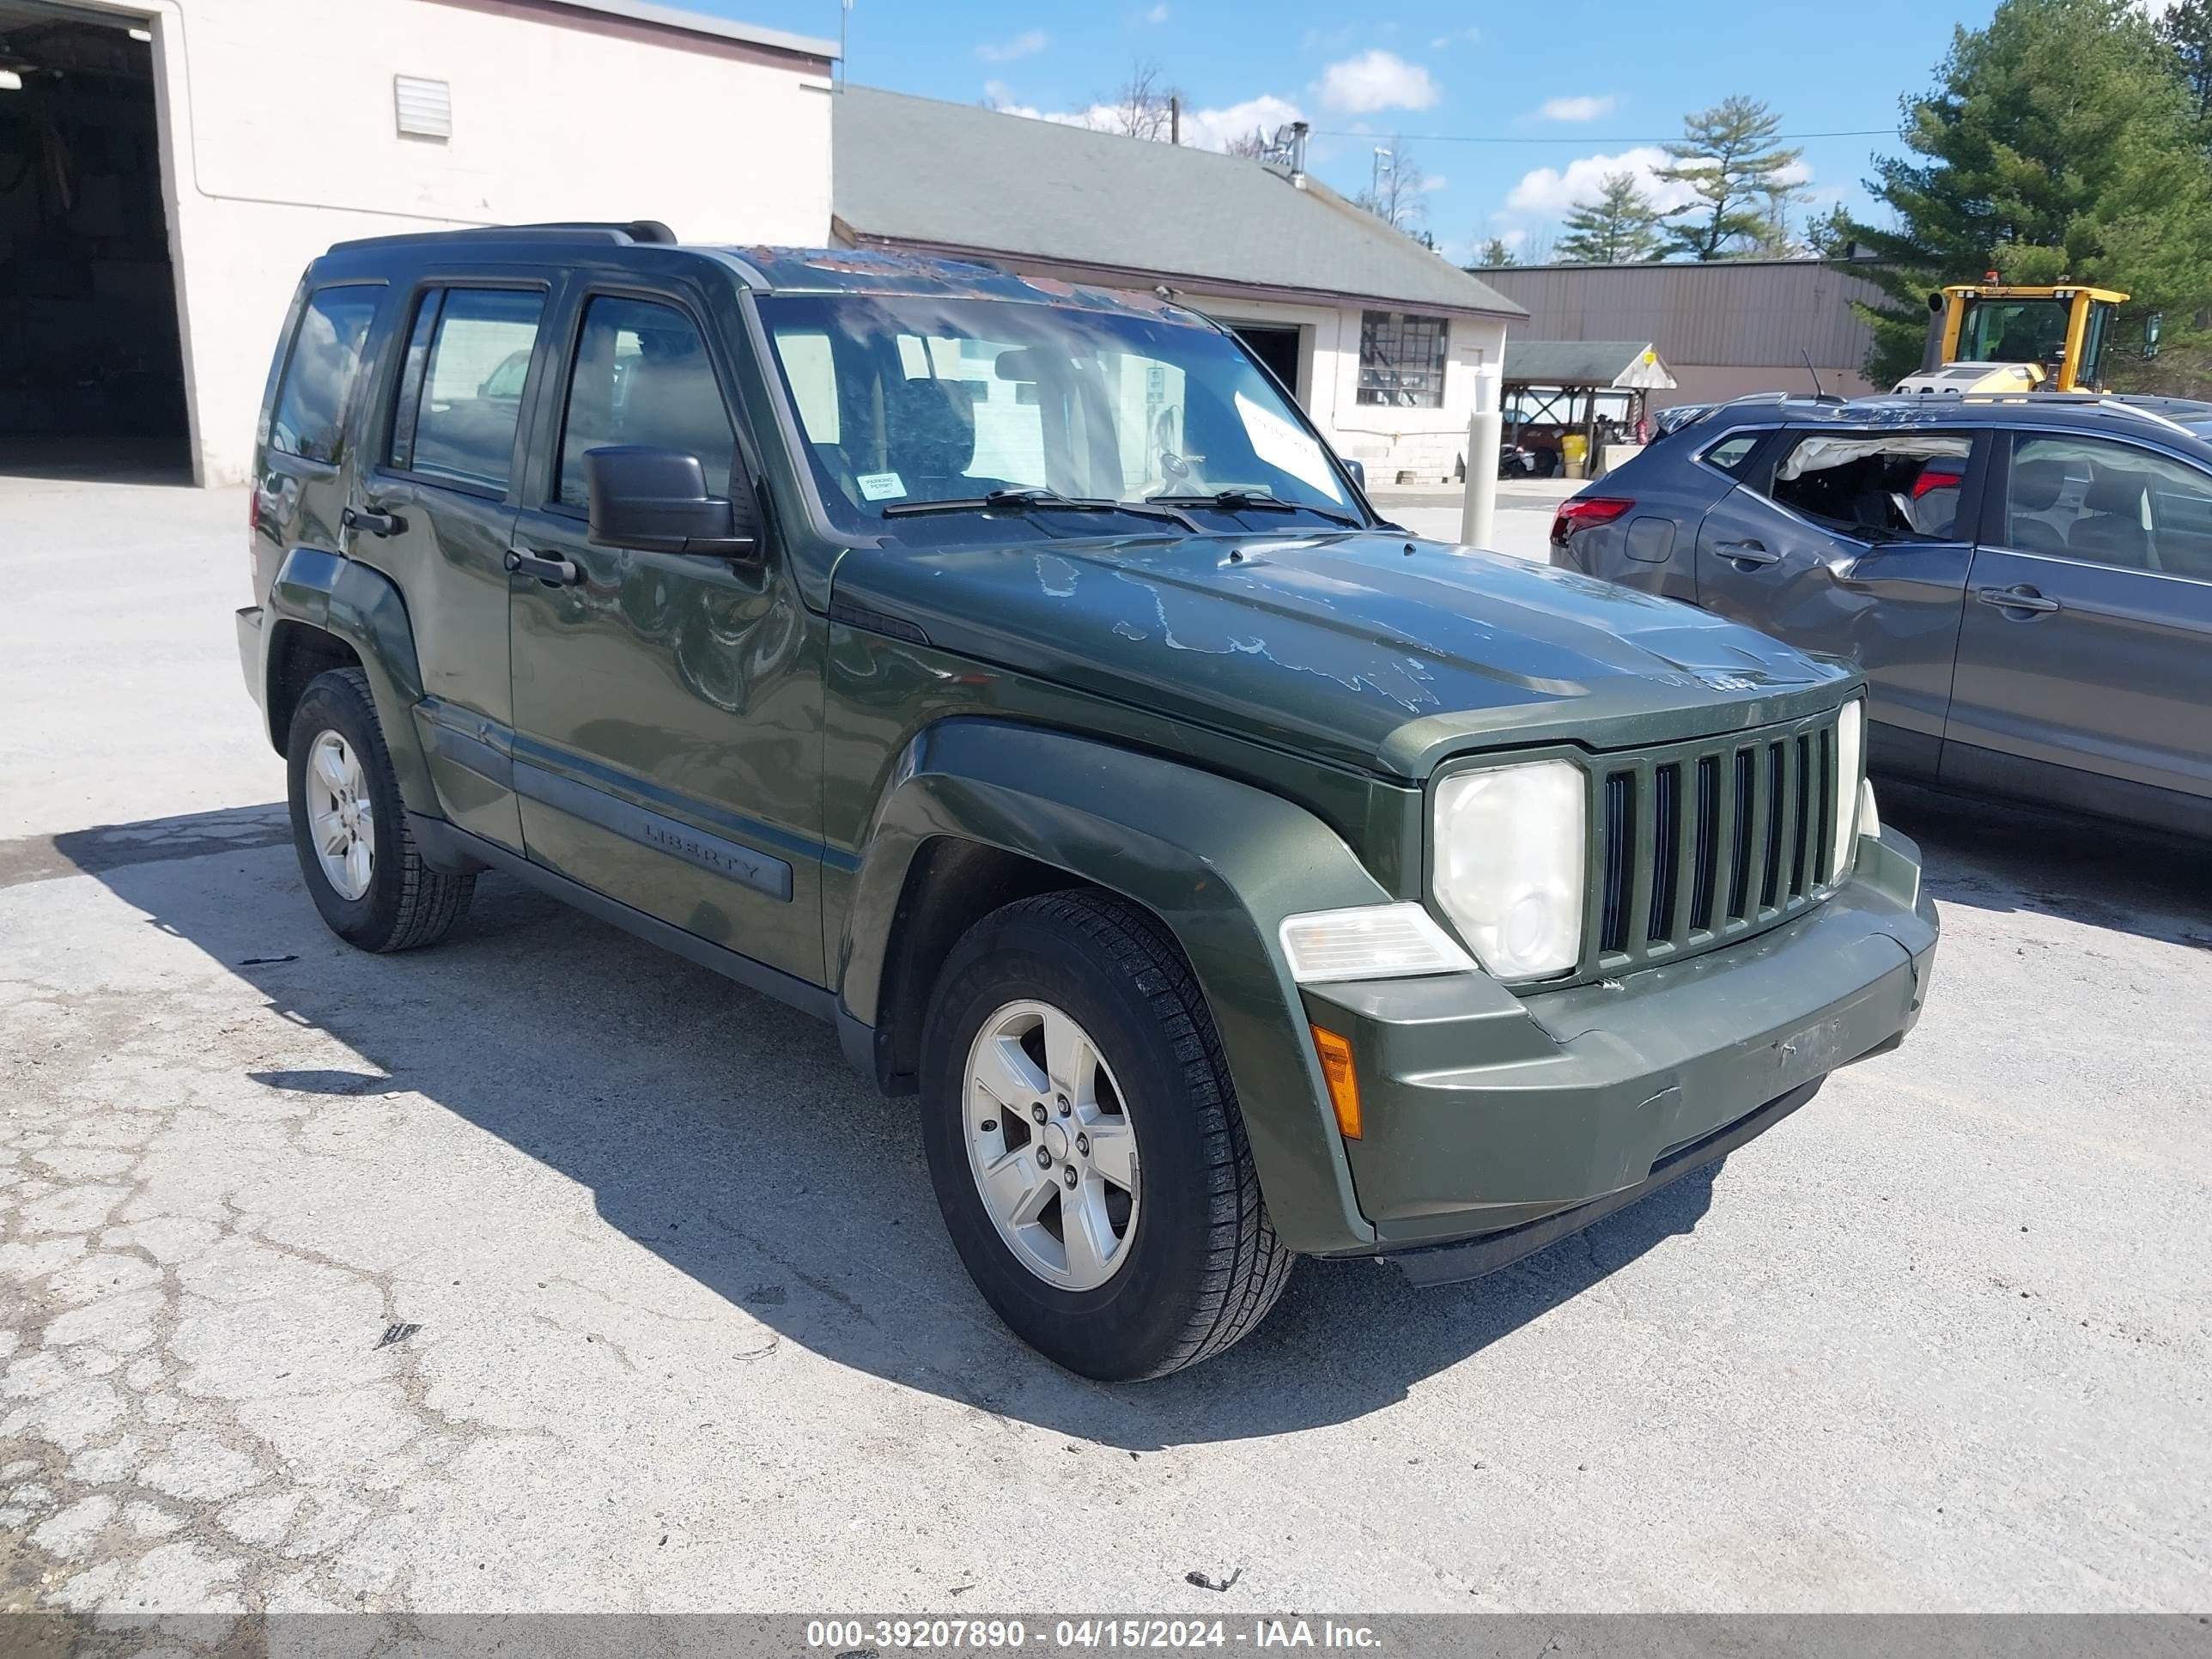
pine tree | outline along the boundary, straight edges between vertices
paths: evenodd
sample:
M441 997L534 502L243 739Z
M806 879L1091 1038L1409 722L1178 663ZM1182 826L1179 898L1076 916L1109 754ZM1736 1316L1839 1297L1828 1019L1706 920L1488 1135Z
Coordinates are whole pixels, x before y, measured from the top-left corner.
M1564 218L1565 233L1557 243L1556 256L1564 264L1625 264L1656 259L1661 250L1661 216L1631 172L1623 171L1607 175L1600 184L1601 193L1596 201L1578 205Z
M1513 248L1504 238L1493 236L1483 242L1478 251L1475 262L1468 270L1497 269L1513 266L1519 263Z
M2212 119L2212 0L2179 0L2156 22L2157 35L2176 55L2197 118L2202 120Z
M1924 335L1927 294L1946 283L1972 282L1991 267L2015 283L2072 280L2119 289L2134 296L2106 354L2106 376L2126 383L2144 313L2166 313L2162 370L2209 333L2200 313L2212 295L2212 173L2198 143L2203 131L2180 61L2126 0L2001 0L1986 29L1958 29L1930 93L1904 100L1903 140L1911 155L1879 158L1869 190L1894 214L1894 228L1853 223L1850 234L1880 258L1868 270L1892 302L1865 312L1876 333L1867 374L1884 384L1918 365Z
M1711 108L1685 117L1683 142L1665 147L1674 163L1654 174L1661 181L1687 185L1695 199L1670 216L1668 251L1709 262L1745 251L1770 251L1787 238L1787 207L1799 195L1794 178L1802 151L1775 145L1780 121L1762 101L1734 95Z

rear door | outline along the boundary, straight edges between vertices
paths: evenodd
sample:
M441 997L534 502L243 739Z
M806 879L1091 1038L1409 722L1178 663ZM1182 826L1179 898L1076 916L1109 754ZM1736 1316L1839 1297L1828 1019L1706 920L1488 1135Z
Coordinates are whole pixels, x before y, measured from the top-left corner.
M820 857L821 638L769 523L757 554L742 559L599 545L589 538L585 455L599 446L645 445L697 455L713 493L750 490L737 436L731 369L712 350L708 293L674 276L664 289L629 282L591 285L564 307L559 368L536 404L546 417L512 544L519 555L564 571L549 580L524 566L511 579L515 781L530 859L672 926L816 984L823 981Z
M525 397L554 289L547 273L527 268L476 266L444 272L418 285L411 298L403 359L392 382L374 466L368 470L350 532L353 554L391 573L407 597L426 696L420 711L433 779L447 816L461 828L519 852L524 846L507 757L513 725L508 641L508 576L504 566L516 516L517 462L523 447Z
M2196 832L2212 830L2212 473L2182 458L2118 439L2020 432L1984 520L1984 539L1975 553L1941 771L1944 781Z
M1801 647L1854 660L1869 677L1870 754L1875 765L1892 772L1932 777L1938 764L1972 544L1967 534L1986 467L1987 434L1919 428L1896 430L1788 428L1746 465L1736 488L1710 510L1699 526L1696 553L1697 604Z
M340 520L346 499L346 435L357 422L355 393L375 320L389 291L383 281L355 281L307 287L295 302L283 344L273 365L257 455L252 515L256 602L265 602L270 583L288 553L299 546L335 554L343 549Z

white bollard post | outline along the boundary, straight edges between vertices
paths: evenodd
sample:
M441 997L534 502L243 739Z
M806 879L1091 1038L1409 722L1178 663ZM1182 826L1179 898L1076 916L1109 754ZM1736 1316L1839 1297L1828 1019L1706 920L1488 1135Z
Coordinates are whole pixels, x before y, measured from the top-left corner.
M1474 403L1468 434L1466 489L1463 499L1460 539L1463 544L1486 549L1492 540L1498 455L1503 430L1500 392L1502 364L1481 364L1476 367Z

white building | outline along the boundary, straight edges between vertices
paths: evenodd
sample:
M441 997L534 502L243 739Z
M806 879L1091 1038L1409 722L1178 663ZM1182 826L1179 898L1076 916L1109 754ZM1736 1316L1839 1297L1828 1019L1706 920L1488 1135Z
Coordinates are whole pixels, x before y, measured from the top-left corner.
M0 452L88 470L175 466L210 484L244 477L270 354L301 270L334 240L414 229L552 220L662 220L689 240L822 245L830 233L832 43L624 0L0 0Z
M1508 323L1526 316L1519 306L1294 168L874 89L850 86L835 97L835 235L844 246L906 249L994 263L1029 276L1142 289L1169 284L1183 301L1231 325L1294 392L1340 453L1364 461L1371 483L1451 479L1462 462L1478 370L1498 371Z

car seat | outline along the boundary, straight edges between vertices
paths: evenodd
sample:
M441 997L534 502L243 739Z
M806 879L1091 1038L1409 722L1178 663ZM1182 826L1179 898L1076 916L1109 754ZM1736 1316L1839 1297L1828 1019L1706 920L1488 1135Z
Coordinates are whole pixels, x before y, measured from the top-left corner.
M2083 514L2067 531L2067 548L2075 555L2123 568L2154 570L2159 568L2142 517L2148 476L2138 471L2098 466L2083 499Z
M2052 459L2015 461L2012 471L2008 543L2023 551L2063 556L2069 552L2066 535L2049 519L2028 515L2049 513L2056 507L2069 481L2065 461Z
M899 475L907 499L919 501L951 499L982 493L998 483L967 476L975 452L974 417L962 383L919 378L893 383L886 388L887 455L892 470Z
M690 349L671 355L647 355L628 371L622 427L624 441L695 454L701 461L709 494L727 495L734 447L734 432L710 364L696 343Z

